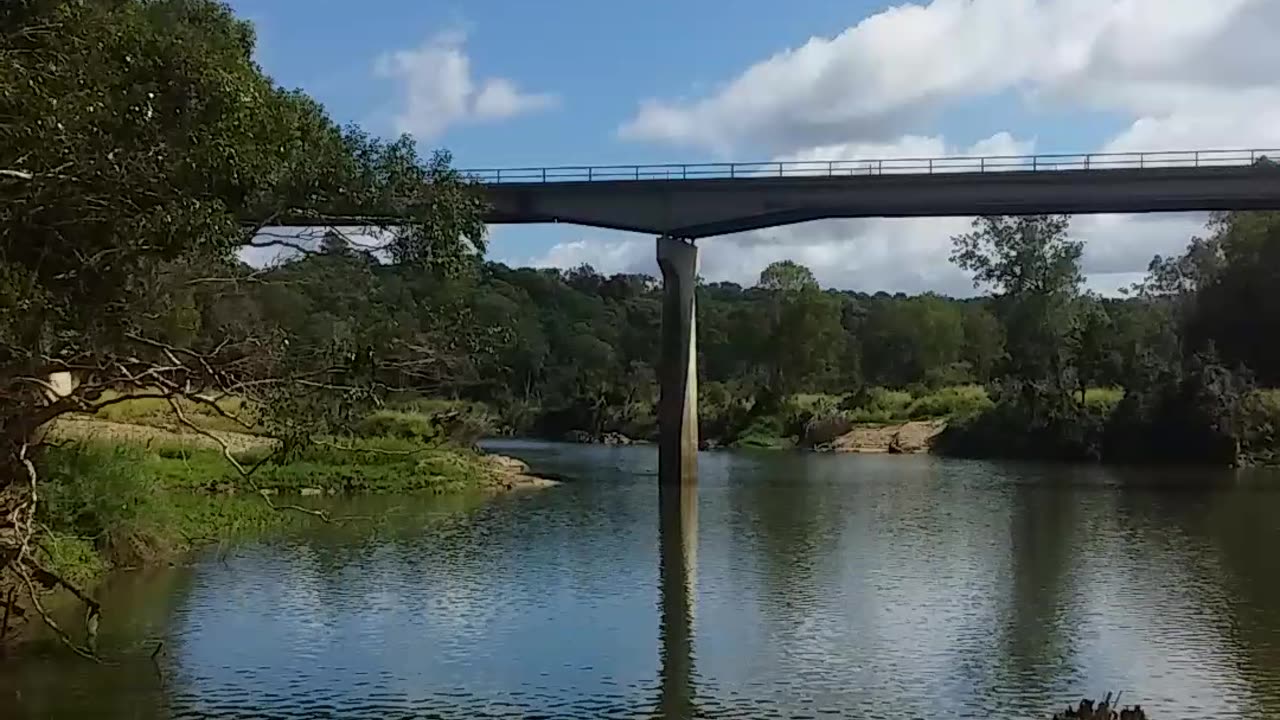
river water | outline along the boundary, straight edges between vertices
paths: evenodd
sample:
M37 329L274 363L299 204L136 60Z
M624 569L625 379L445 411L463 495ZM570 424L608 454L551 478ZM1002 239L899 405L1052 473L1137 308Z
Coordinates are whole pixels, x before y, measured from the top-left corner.
M775 452L703 454L695 510L661 524L655 450L513 442L497 449L577 480L551 489L480 498L366 499L337 508L372 520L306 528L280 537L202 552L187 566L120 575L103 588L102 652L113 664L97 666L56 651L0 667L0 717L264 717L297 718L674 717L1041 718L1070 699L1118 691L1164 718L1280 717L1280 477L1266 474L1155 471L965 462L918 456L841 456Z

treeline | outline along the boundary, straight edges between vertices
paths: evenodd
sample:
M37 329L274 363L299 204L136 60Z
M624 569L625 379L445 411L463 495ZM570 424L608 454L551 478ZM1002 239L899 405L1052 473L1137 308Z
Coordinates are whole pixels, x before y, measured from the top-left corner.
M1233 463L1272 446L1268 394L1254 391L1280 382L1274 347L1280 304L1272 290L1280 239L1280 216L1248 213L1214 215L1205 238L1192 239L1184 256L1153 259L1148 277L1123 298L1101 298L1083 290L1080 244L1070 240L1067 217L979 218L972 232L954 239L953 261L972 272L983 295L973 298L821 290L808 269L788 261L771 264L751 288L725 282L700 285L697 302L702 436L717 445L764 435L801 438L817 423L874 406L881 388L904 390L917 398L958 385L984 385L991 402L941 410L958 412L938 449L955 454L1120 460L1162 459ZM206 324L261 322L288 328L310 348L357 338L415 351L412 369L383 361L376 373L389 389L480 402L503 432L544 436L654 438L661 314L661 284L646 274L601 275L587 265L569 270L517 268L481 261L444 279L379 261L376 252L329 233L319 254L307 255L260 274L261 283L218 294ZM1091 396L1090 388L1118 389Z

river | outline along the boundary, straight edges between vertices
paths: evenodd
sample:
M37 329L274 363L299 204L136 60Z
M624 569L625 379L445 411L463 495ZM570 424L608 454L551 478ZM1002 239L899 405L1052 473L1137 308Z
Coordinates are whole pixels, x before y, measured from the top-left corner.
M1119 689L1161 718L1280 718L1280 477L1266 473L1162 471L965 462L921 456L842 456L776 452L703 453L695 513L660 528L655 449L510 442L495 447L576 482L493 498L367 498L336 509L373 518L204 551L185 566L122 574L103 587L102 651L113 663L98 667L59 650L0 667L0 717L567 718L976 717L1043 718L1069 700Z

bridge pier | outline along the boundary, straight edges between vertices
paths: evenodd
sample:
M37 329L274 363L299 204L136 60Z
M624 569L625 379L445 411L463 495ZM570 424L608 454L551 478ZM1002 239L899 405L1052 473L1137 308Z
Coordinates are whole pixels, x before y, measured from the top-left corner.
M696 333L695 322L695 290L697 275L697 249L691 240L662 235L657 241L657 259L663 278L662 345L658 376L660 391L658 410L659 438L659 481L661 485L691 486L696 483L698 439Z

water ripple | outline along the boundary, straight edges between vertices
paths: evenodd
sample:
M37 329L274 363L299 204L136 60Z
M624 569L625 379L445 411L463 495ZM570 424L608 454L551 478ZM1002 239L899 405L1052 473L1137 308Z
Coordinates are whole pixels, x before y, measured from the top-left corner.
M1280 576L1268 551L1280 538L1280 495L1256 484L1102 470L949 462L926 458L844 457L774 454L713 454L703 466L696 536L685 537L684 583L662 583L653 449L517 445L515 452L555 472L586 479L556 489L456 507L399 499L395 523L373 530L326 528L278 541L251 544L188 569L120 582L104 590L104 645L127 661L110 668L92 668L54 655L0 669L0 704L13 699L17 717L76 717L273 718L772 718L1039 717L1070 699L1117 689L1165 717L1280 717ZM167 641L158 677L146 654L157 636Z

